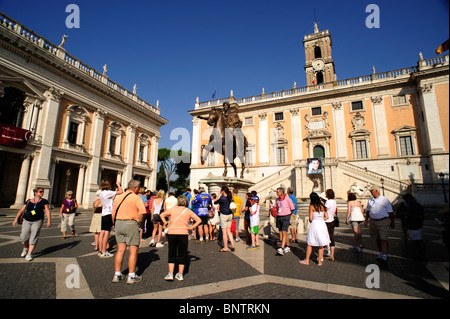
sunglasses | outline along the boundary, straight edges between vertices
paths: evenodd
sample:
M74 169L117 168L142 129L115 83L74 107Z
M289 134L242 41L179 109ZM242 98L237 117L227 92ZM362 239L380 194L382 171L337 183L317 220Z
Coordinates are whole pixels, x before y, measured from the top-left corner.
M38 193L44 193L44 191L38 191Z

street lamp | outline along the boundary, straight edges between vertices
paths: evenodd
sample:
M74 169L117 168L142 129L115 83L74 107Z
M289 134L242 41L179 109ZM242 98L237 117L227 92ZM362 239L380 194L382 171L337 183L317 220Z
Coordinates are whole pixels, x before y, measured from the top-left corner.
M385 196L384 183L384 178L382 178L380 179L383 195L384 196Z
M444 194L444 200L446 204L448 202L445 190L444 180L445 176L444 173L440 172L442 173L438 173L440 174L438 175L442 183L442 186Z

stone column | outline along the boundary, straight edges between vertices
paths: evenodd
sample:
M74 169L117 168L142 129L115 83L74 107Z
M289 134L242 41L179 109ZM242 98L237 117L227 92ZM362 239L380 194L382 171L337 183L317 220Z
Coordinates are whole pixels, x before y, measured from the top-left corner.
M24 157L22 164L18 182L15 203L9 207L15 209L19 209L23 206L26 199L26 195L27 191L29 175L31 164L31 162L34 156L31 154L25 154Z
M85 176L86 166L85 164L81 164L79 169L77 185L76 192L76 198L79 204L81 204L83 203L84 195L83 190L84 192L84 186ZM90 203L85 203L88 204Z
M133 168L136 138L136 126L132 124L130 124L127 129L126 141L125 150L125 161L126 165L125 172L125 183L127 183L132 179L133 175Z
M92 156L91 162L89 163L86 176L86 188L84 194L84 202L89 203L93 203L96 199L96 192L98 191L99 187L100 163L100 158L102 149L103 141L103 133L104 123L106 112L102 110L98 109L94 114L91 134L90 147L90 152Z
M40 152L36 159L37 167L37 176L35 181L33 187L37 186L42 187L47 190L51 188L51 182L49 179L53 146L55 138L55 134L57 125L61 97L63 93L52 87L43 94L47 99L43 108L42 125L40 125L40 130L39 135L42 136L42 144Z
M347 138L345 130L345 120L342 102L332 102L333 111L333 115L334 133L336 149L336 158L347 158L347 149L346 144Z
M193 124L192 148L191 165L193 166L197 166L199 162L201 154L200 149L201 139L200 128L201 130L200 120L197 118L193 118L192 122ZM156 170L156 166L154 169Z
M423 84L420 88L421 96L421 100L423 108L426 130L428 139L428 143L429 147L427 151L430 154L438 152L444 152L445 147L440 120L440 117L438 116L439 112L434 91L432 84Z
M302 145L302 136L301 123L299 107L294 109L291 109L291 115L292 137L292 157L293 155L292 161L298 160L302 159L303 154Z
M384 102L382 96L375 96L371 97L372 105L372 109L374 124L376 141L377 151L377 157L385 157L389 156L389 133L387 127L387 122Z
M265 163L268 164L269 162L269 147L268 124L267 113L263 113L258 115L259 119L258 136L259 158L260 165L261 164Z

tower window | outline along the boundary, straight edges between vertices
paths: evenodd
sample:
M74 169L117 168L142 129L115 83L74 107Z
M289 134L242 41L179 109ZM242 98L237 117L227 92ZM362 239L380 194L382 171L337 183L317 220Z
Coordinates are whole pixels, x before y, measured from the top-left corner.
M323 57L322 56L321 50L320 46L315 46L314 49L314 55L316 59L319 58Z
M319 71L321 72L317 72L316 74L317 84L320 84L324 82L323 72Z

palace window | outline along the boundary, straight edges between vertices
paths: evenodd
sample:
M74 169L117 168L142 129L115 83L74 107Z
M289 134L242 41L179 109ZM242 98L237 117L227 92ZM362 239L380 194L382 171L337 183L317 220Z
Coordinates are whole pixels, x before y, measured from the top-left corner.
M252 165L254 164L253 159L253 151L251 150L247 150L246 153L245 158L245 162L246 166Z
M111 155L115 155L116 154L116 150L117 138L116 136L111 136L110 138L109 151Z
M366 140L357 140L355 141L356 149L356 157L359 158L368 158Z
M365 110L364 109L363 102L361 101L355 101L351 103L351 111Z
M320 116L322 114L321 107L313 107L311 110L312 116Z
M397 155L401 156L405 156L414 155L418 152L416 136L416 128L409 126L403 126L392 131L396 145Z
M277 147L276 152L276 156L277 164L284 164L286 163L285 152L285 147Z
M279 112L274 114L275 118L275 121L283 121L284 119L284 114L283 112Z
M69 126L68 141L71 144L77 144L78 131L79 123L73 122L71 122Z
M148 166L148 154L150 142L150 138L147 134L141 133L138 137L138 153L137 164L143 164Z
M400 143L401 155L413 155L412 142L411 136L401 136L400 138L399 136Z
M249 126L254 125L253 117L246 117L245 120L244 124L245 126Z
M63 148L74 148L76 149L84 144L85 130L86 126L86 122L89 116L88 111L83 107L76 105L70 105L66 110L66 118L65 137L63 143Z
M324 147L320 145L316 145L313 149L313 157L316 158L321 158L325 157L325 151Z
M12 87L8 87L4 89L4 96L0 100L0 122L5 124L14 126L21 127L25 110L24 103L25 98L25 94L21 91Z
M403 105L407 104L406 95L398 95L396 96L392 96L392 105L394 106Z

